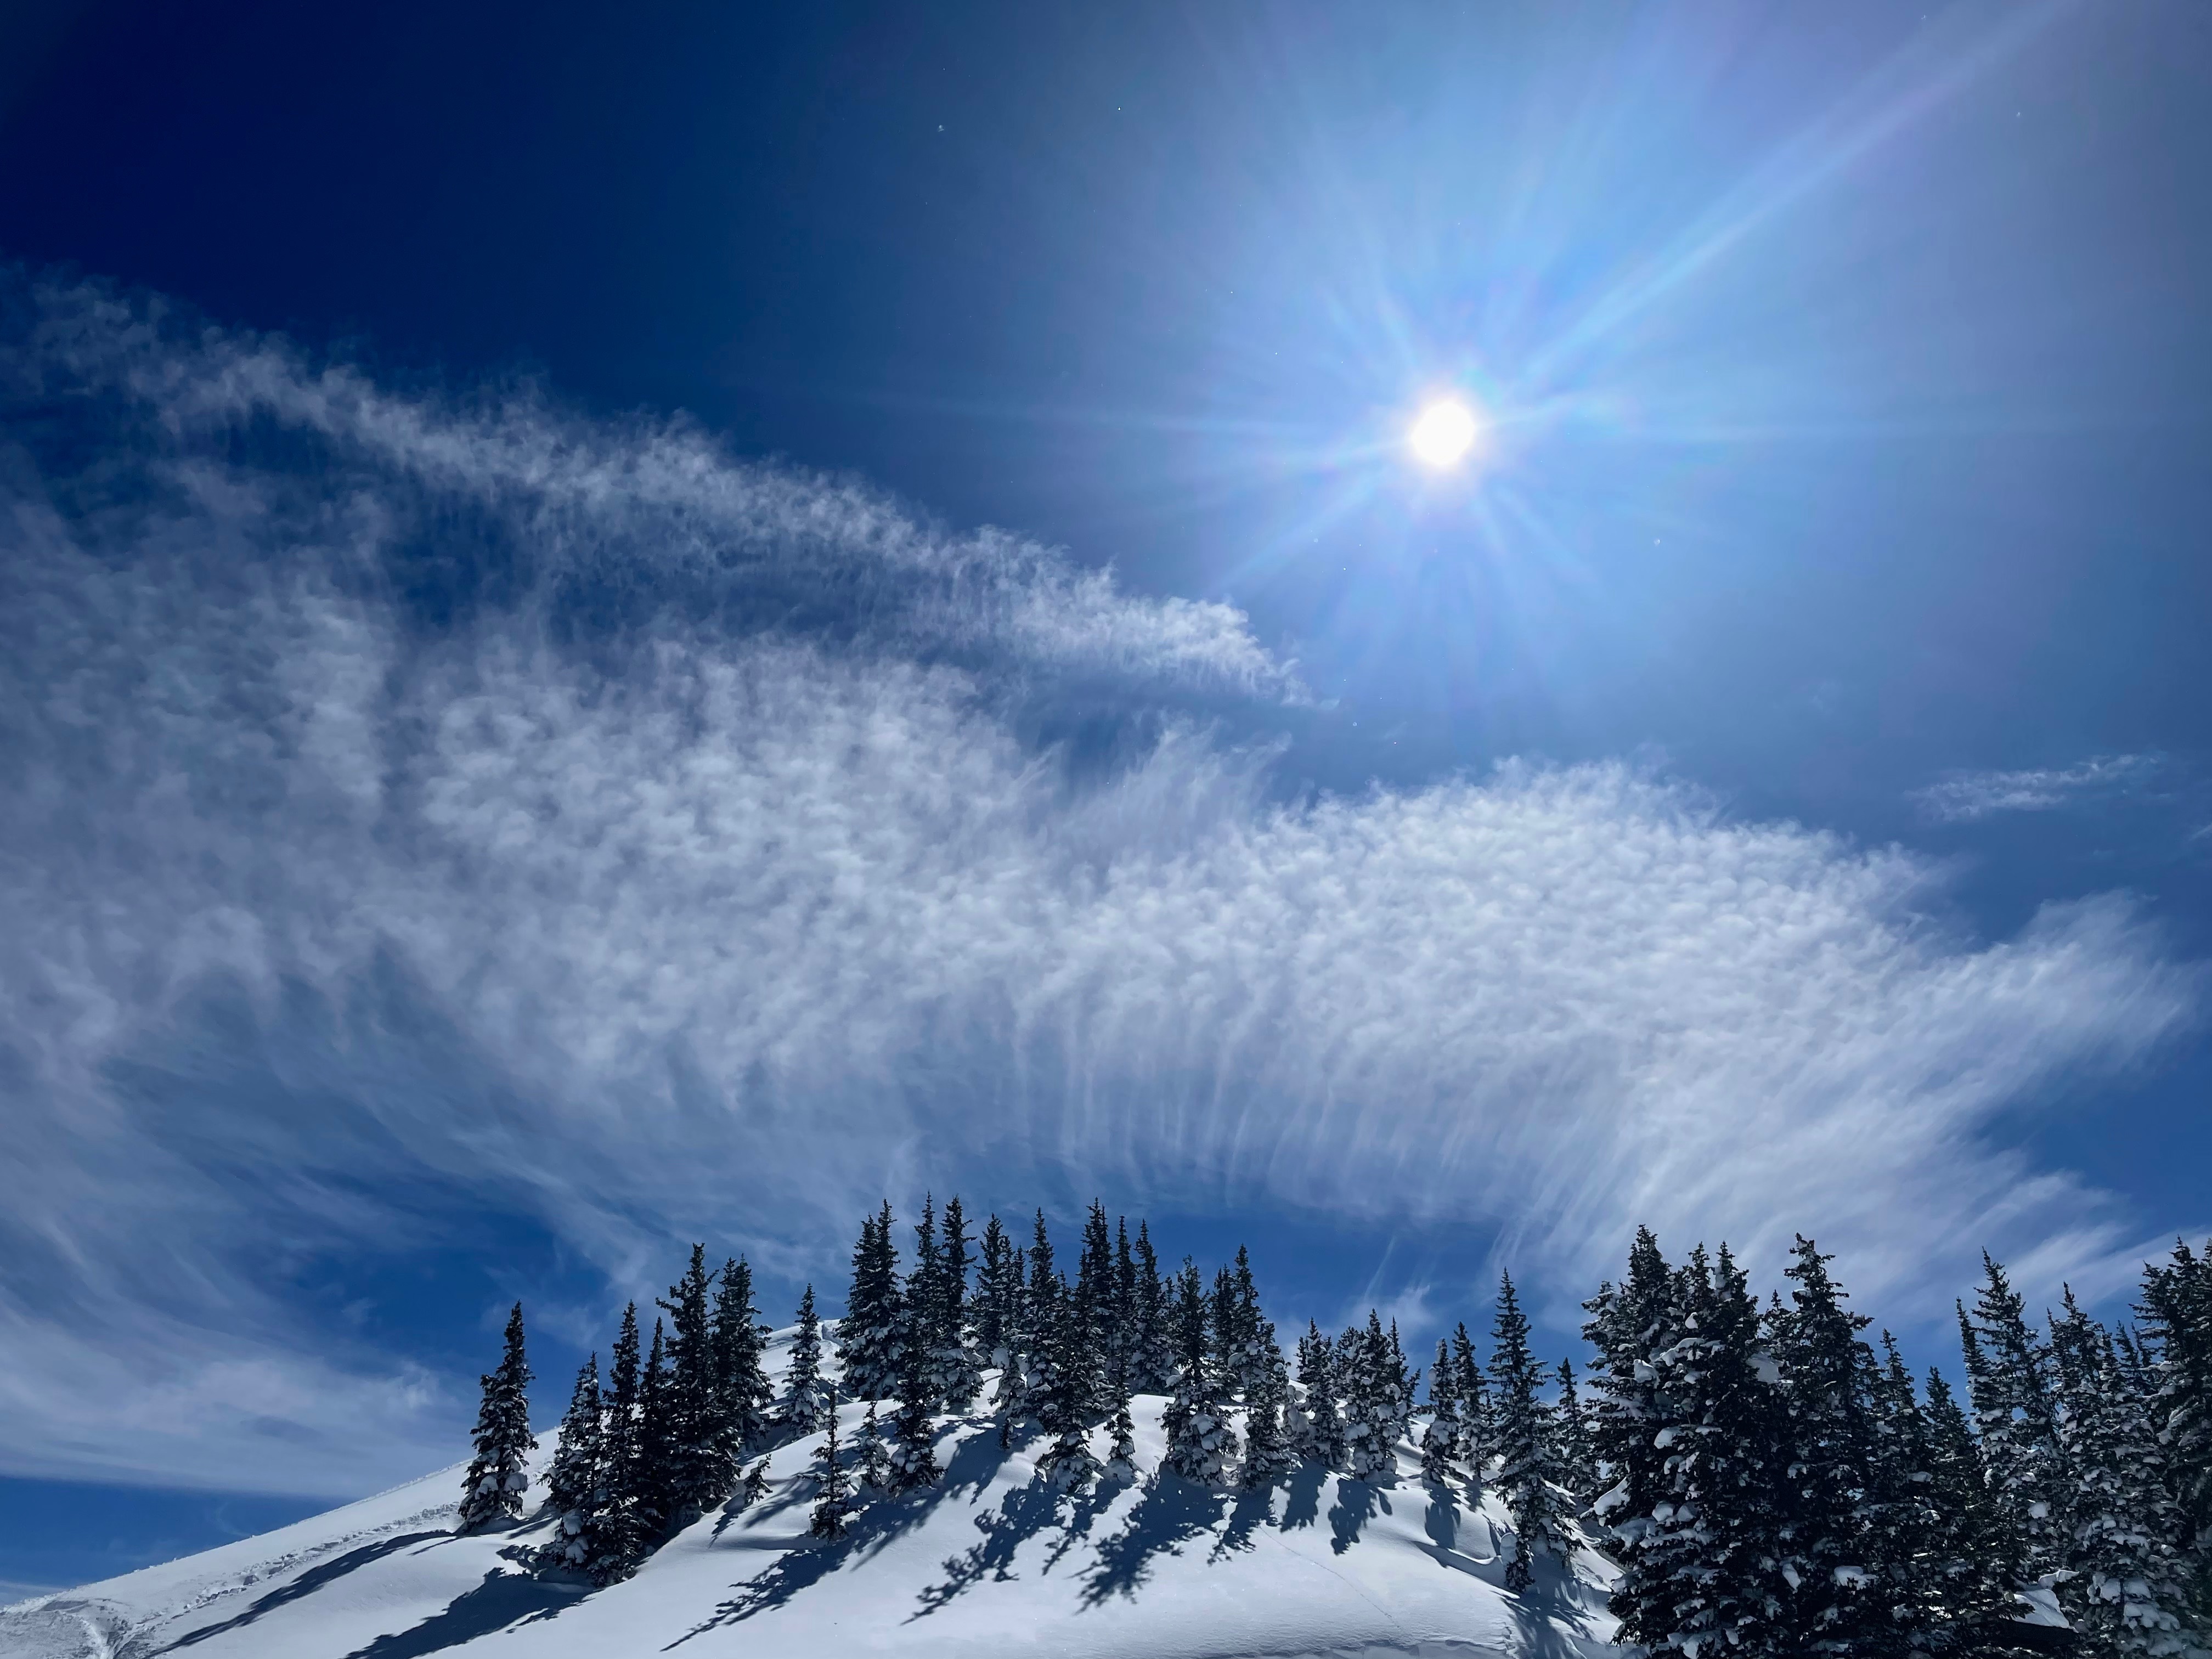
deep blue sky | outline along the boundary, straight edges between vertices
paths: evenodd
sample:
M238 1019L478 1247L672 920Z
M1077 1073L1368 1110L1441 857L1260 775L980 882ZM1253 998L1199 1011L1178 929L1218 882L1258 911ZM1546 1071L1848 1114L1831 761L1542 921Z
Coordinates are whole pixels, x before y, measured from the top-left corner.
M1797 824L1934 860L1917 913L1960 951L2014 939L2051 902L2132 895L2137 949L2182 970L2212 950L2212 700L2204 688L2212 513L2212 121L2201 92L2212 20L2201 8L1634 6L938 8L162 7L88 3L11 16L0 55L0 257L171 297L224 329L280 331L408 395L536 379L588 419L689 414L735 452L865 478L954 529L992 523L1114 570L1133 595L1231 600L1314 693L1303 707L1207 704L1217 744L1284 743L1261 789L1276 801L1422 787L1516 756L1562 765L1626 759L1715 798L1728 823ZM447 1167L374 1194L423 1221L416 1243L308 1243L262 1282L312 1337L344 1308L354 1365L416 1361L465 1391L504 1296L528 1291L589 1306L677 1264L581 1244L513 1194L477 1195ZM2106 1193L2098 1254L2205 1219L2212 1048L2179 1016L2106 1070L2056 1059L1977 1109L1974 1133L2028 1175L2070 1171ZM1285 1300L1316 1311L1431 1283L1447 1304L1518 1236L1511 1209L1331 1220L1310 1188L1180 1223L1178 1249L1264 1234ZM220 1533L211 1498L148 1509L69 1483L73 1546L0 1540L0 1578L55 1583ZM246 1099L304 1122L301 1083L210 1013L164 1028L194 1058L109 1082L173 1115L195 1086L216 1147ZM1452 386L1497 420L1492 459L1474 479L1419 477L1395 445L1411 409ZM1007 729L1110 769L1130 740L1124 712L1079 698L1018 710ZM985 1176L994 1201L1078 1202L1085 1181L1034 1150ZM435 631L455 582L403 594L404 627ZM815 1266L798 1243L767 1278L781 1298ZM1091 1183L1137 1202L1145 1164ZM567 1337L548 1337L544 1376L574 1364Z

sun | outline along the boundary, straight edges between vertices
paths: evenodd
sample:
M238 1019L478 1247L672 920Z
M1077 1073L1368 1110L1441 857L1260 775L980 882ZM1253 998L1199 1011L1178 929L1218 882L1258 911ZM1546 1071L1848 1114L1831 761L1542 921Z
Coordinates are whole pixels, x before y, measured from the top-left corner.
M1474 413L1462 402L1448 398L1434 401L1425 407L1407 433L1408 443L1417 459L1430 467L1441 470L1457 465L1473 447L1479 430Z

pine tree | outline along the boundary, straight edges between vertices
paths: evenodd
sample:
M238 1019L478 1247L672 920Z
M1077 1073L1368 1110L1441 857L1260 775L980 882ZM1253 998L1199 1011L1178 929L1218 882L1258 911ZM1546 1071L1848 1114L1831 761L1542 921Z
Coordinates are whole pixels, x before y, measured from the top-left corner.
M894 1422L889 1459L889 1489L894 1492L908 1492L934 1482L943 1473L935 1458L930 1355L922 1340L909 1341L904 1348L900 1410Z
M2158 1431L2170 1489L2181 1507L2183 1521L2179 1540L2186 1553L2185 1568L2192 1582L2191 1598L2201 1622L2212 1621L2212 1241L2197 1255L2179 1238L2166 1263L2146 1265L2137 1312L2144 1339L2154 1356L2146 1367L2151 1420Z
M1788 1405L1790 1456L1784 1470L1791 1534L1786 1559L1799 1577L1790 1598L1792 1623L1802 1652L1856 1656L1880 1651L1891 1621L1877 1595L1887 1565L1869 1553L1879 1540L1865 1507L1873 1485L1874 1426L1869 1390L1872 1355L1857 1335L1868 1319L1844 1309L1844 1294L1826 1272L1827 1257L1801 1234L1793 1247L1791 1309L1778 1323L1775 1346Z
M1561 1495L1553 1483L1549 1407L1538 1395L1541 1371L1528 1346L1529 1328L1509 1274L1501 1277L1498 1309L1494 1325L1491 1372L1497 1391L1495 1407L1499 1469L1497 1485L1512 1520L1516 1547L1505 1574L1506 1589L1518 1593L1533 1583L1533 1564L1539 1557L1571 1560L1575 1545Z
M1111 1237L1103 1205L1094 1200L1086 1216L1076 1279L1072 1288L1073 1322L1067 1327L1064 1343L1065 1362L1073 1368L1081 1384L1080 1409L1085 1413L1108 1409L1108 1358L1117 1281Z
M1356 1479L1379 1481L1394 1480L1397 1473L1395 1449L1404 1379L1402 1359L1395 1359L1377 1315L1371 1310L1366 1328L1348 1328L1336 1344L1339 1384L1343 1391L1347 1473Z
M1037 1463L1038 1474L1049 1485L1071 1494L1087 1491L1097 1476L1099 1465L1089 1445L1088 1411L1094 1389L1081 1370L1088 1341L1089 1311L1079 1289L1061 1284L1049 1302L1051 1328L1043 1334L1040 1347L1038 1421L1054 1438Z
M2183 1532L2181 1509L2166 1487L2156 1435L2142 1396L2128 1384L2111 1336L2081 1311L2069 1287L2063 1293L2065 1316L2051 1327L2062 1453L2074 1480L2067 1516L2072 1544L2061 1596L2073 1622L2111 1652L2130 1655L2178 1655L2191 1646L2184 1631L2189 1598L2179 1542Z
M1457 1375L1446 1340L1439 1339L1430 1376L1429 1400L1431 1419L1422 1439L1422 1470L1424 1480L1435 1484L1447 1483L1453 1474L1452 1462L1459 1455L1462 1429L1455 1385Z
M1177 1279L1174 1318L1179 1352L1175 1391L1163 1420L1167 1439L1165 1466L1188 1479L1206 1484L1218 1483L1237 1448L1223 1387L1212 1362L1207 1297L1197 1267L1187 1260Z
M901 1399L905 1399L912 1382L917 1378L933 1411L951 1382L941 1354L946 1289L939 1243L933 1194L926 1193L921 1219L915 1225L915 1262L905 1285L904 1320L909 1346L915 1351L910 1361L902 1359L898 1373Z
M1598 1494L1595 1460L1589 1419L1578 1393L1571 1361L1562 1359L1557 1370L1558 1396L1555 1421L1558 1440L1556 1460L1562 1480L1578 1511L1587 1508ZM1443 1364L1441 1342L1439 1364Z
M1460 1416L1459 1455L1469 1470L1474 1487L1480 1492L1494 1443L1486 1377L1464 1322L1458 1322L1452 1340L1451 1364Z
M629 1497L641 1540L649 1547L661 1540L680 1521L671 1476L676 1466L675 1425L671 1407L671 1380L666 1361L664 1323L658 1318L639 1390L638 1452Z
M967 1278L973 1257L963 1207L957 1194L949 1200L944 1212L939 1289L934 1309L933 1332L937 1359L934 1381L943 1408L957 1413L966 1413L975 1401L981 1387L977 1354L969 1337L972 1310Z
M1041 1209L1035 1215L1033 1237L1027 1254L1024 1346L1027 1361L1025 1403L1043 1431L1057 1438L1073 1406L1062 1360L1066 1351L1063 1303L1069 1291L1055 1266L1054 1254Z
M875 1401L872 1399L868 1403L860 1433L860 1445L859 1475L861 1486L868 1491L883 1492L889 1487L889 1467Z
M1681 1285L1648 1228L1638 1228L1630 1252L1627 1274L1619 1287L1607 1282L1583 1307L1589 1316L1582 1333L1599 1355L1588 1377L1595 1398L1589 1411L1601 1479L1609 1484L1590 1507L1610 1534L1621 1569L1607 1603L1626 1639L1657 1650L1674 1630L1676 1595L1669 1570L1654 1547L1661 1504L1670 1505L1674 1474L1664 1437L1678 1419L1675 1406L1660 1386L1658 1363L1680 1335Z
M564 1516L581 1509L602 1484L604 1456L603 1412L596 1352L579 1370L569 1405L560 1427L555 1454L546 1474L547 1504L555 1512Z
M846 1314L838 1325L837 1348L845 1392L854 1398L877 1400L892 1397L897 1389L905 1323L890 1206L885 1201L878 1215L866 1218L853 1255L854 1274Z
M821 1427L829 1392L821 1376L822 1341L811 1284L805 1289L796 1316L797 1328L787 1367L783 1390L775 1417L781 1431L792 1438L811 1434Z
M1273 1322L1261 1319L1246 1345L1246 1399L1244 1454L1240 1473L1241 1484L1249 1491L1271 1485L1294 1463L1285 1414L1289 1401L1289 1378Z
M667 1350L668 1371L659 1396L666 1448L660 1475L672 1522L679 1526L702 1514L727 1493L732 1469L728 1437L721 1419L722 1396L718 1382L708 1300L709 1279L703 1244L693 1244L686 1274L657 1305L669 1315L673 1329Z
M726 1260L720 1273L710 1338L714 1358L714 1431L712 1440L720 1489L726 1492L746 1453L767 1436L775 1394L764 1370L768 1331L754 1304L751 1271L744 1257Z
M1339 1388L1337 1357L1333 1343L1310 1321L1308 1334L1299 1341L1297 1355L1300 1392L1297 1413L1291 1422L1291 1449L1300 1456L1313 1459L1328 1469L1345 1468L1346 1451L1343 1422L1338 1406Z
M995 1212L988 1217L981 1237L975 1304L975 1338L984 1364L1000 1367L1018 1346L1021 1324L1021 1279L1012 1243Z
M848 1527L851 1503L848 1479L841 1462L837 1433L836 1391L832 1389L823 1413L823 1442L817 1450L814 1466L817 1480L817 1498L811 1511L810 1531L817 1539L832 1541L842 1536Z
M506 1328L502 1358L494 1372L482 1376L482 1402L474 1436L475 1454L465 1474L463 1498L459 1509L460 1530L467 1531L520 1517L527 1486L526 1455L538 1448L529 1427L527 1387L532 1376L526 1362L521 1304L516 1303Z
M1102 1472L1102 1479L1109 1483L1122 1485L1133 1484L1138 1477L1129 1398L1124 1391L1109 1421L1111 1441L1108 1456Z
M2001 1267L1984 1252L1985 1279L1971 1322L1962 1307L1959 1312L1970 1389L1984 1462L2003 1510L2024 1541L2026 1574L2032 1578L2063 1569L2067 1548L2061 1516L2067 1480L2058 1444L2052 1390L2052 1357L2026 1324L2023 1299L2012 1291Z
M1972 1652L1980 1635L2011 1615L2023 1546L1993 1496L1980 1450L1965 1413L1938 1370L1929 1370L1922 1417L1926 1426L1928 1506L1932 1522L1924 1555L1923 1580L1928 1588L1927 1644L1933 1653Z
M1173 1392L1180 1362L1175 1336L1169 1288L1161 1273L1156 1249L1149 1237L1148 1224L1141 1219L1133 1249L1135 1320L1131 1340L1132 1359L1130 1376L1132 1393L1163 1395Z
M1125 1216L1116 1219L1112 1309L1107 1328L1105 1351L1101 1358L1108 1376L1127 1395L1139 1363L1137 1352L1139 1315L1137 1297L1137 1267Z
M641 1417L642 1387L636 1304L627 1304L610 1364L605 1445L605 1482L577 1531L579 1546L570 1562L603 1585L628 1576L643 1557L647 1538L639 1519L636 1493L646 1480Z

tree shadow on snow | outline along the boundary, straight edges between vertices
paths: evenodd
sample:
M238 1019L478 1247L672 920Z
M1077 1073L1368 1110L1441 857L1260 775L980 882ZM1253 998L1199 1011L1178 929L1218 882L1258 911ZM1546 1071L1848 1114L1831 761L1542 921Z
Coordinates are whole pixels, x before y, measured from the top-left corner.
M1340 1476L1337 1482L1337 1501L1328 1512L1332 1531L1331 1547L1334 1553L1342 1554L1357 1542L1367 1522L1377 1513L1392 1514L1388 1497L1374 1482Z
M254 1623L265 1615L317 1591L357 1570L411 1545L453 1537L452 1533L441 1530L404 1534L364 1545L301 1573L297 1578L259 1597L240 1613L226 1620L193 1631L161 1650L165 1652L186 1648Z
M906 1623L932 1614L986 1578L1002 1583L1014 1577L1011 1567L1021 1545L1049 1527L1058 1517L1060 1492L1041 1480L1034 1480L1027 1486L1008 1492L995 1509L979 1513L973 1522L983 1536L969 1549L944 1561L945 1580L925 1588L919 1596L921 1605Z
M1267 1486L1240 1490L1234 1499L1226 1526L1208 1554L1208 1564L1217 1563L1232 1553L1250 1552L1254 1547L1253 1536L1261 1525L1273 1519L1273 1502L1277 1483L1271 1482Z
M1589 1608L1571 1591L1577 1586L1570 1566L1557 1560L1540 1558L1534 1563L1534 1582L1526 1591L1504 1598L1521 1635L1516 1651L1534 1659L1592 1659L1595 1655L1617 1653L1620 1650L1592 1632Z
M1162 1554L1179 1555L1184 1540L1210 1533L1223 1514L1223 1496L1164 1470L1155 1476L1121 1530L1099 1543L1097 1565L1085 1576L1083 1600L1087 1606L1098 1607L1116 1595L1131 1599L1151 1575L1151 1560Z
M1286 1530L1314 1525L1319 1518L1319 1494L1328 1478L1328 1469L1315 1460L1303 1460L1291 1474L1287 1486L1288 1499L1279 1529Z
M492 1570L481 1584L455 1599L446 1609L404 1632L380 1637L349 1656L347 1659L413 1659L457 1646L513 1625L552 1618L582 1596L581 1589L547 1583L533 1577Z

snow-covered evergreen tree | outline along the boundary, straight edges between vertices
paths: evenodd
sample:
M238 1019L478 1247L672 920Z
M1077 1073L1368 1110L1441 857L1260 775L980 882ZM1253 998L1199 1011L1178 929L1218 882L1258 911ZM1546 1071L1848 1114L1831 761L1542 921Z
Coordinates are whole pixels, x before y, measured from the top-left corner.
M1455 1395L1460 1416L1459 1453L1479 1491L1484 1480L1493 1443L1486 1379L1464 1322L1458 1322L1450 1342Z
M1098 1476L1099 1464L1089 1444L1089 1415L1095 1387L1080 1370L1089 1340L1089 1310L1077 1288L1062 1284L1050 1302L1051 1328L1044 1334L1040 1349L1037 1414L1040 1424L1054 1438L1037 1462L1038 1474L1049 1485L1071 1494L1087 1491Z
M1297 1346L1298 1396L1290 1432L1291 1449L1301 1457L1310 1458L1329 1469L1345 1468L1347 1455L1340 1404L1339 1360L1333 1342L1310 1320L1309 1331Z
M1456 1391L1456 1372L1446 1340L1439 1339L1429 1378L1430 1420L1422 1437L1422 1473L1425 1480L1439 1485L1449 1481L1454 1473L1453 1462L1459 1456L1462 1429Z
M836 1395L833 1388L823 1413L823 1439L816 1455L817 1498L811 1515L810 1531L813 1536L829 1542L842 1537L848 1528L852 1505L848 1477L841 1462L837 1431Z
M1208 1299L1198 1268L1187 1260L1177 1279L1174 1319L1179 1350L1175 1389L1163 1421L1167 1438L1165 1466L1189 1480L1208 1484L1218 1483L1237 1449L1224 1389L1212 1363Z
M1554 1482L1549 1406L1539 1395L1542 1372L1528 1346L1529 1328L1509 1274L1502 1276L1491 1359L1498 1468L1495 1485L1512 1519L1516 1547L1505 1574L1506 1588L1517 1592L1533 1583L1533 1562L1540 1558L1571 1559L1575 1543L1564 1497Z
M1141 1219L1133 1251L1134 1273L1133 1289L1134 1320L1130 1342L1130 1385L1133 1394L1172 1394L1180 1363L1175 1336L1171 1292L1160 1270L1156 1249L1149 1237L1148 1224Z
M538 1446L530 1431L527 1388L532 1377L526 1357L522 1308L516 1302L507 1323L501 1360L494 1371L481 1376L482 1399L473 1439L475 1453L465 1472L459 1519L462 1531L520 1518L527 1486L526 1455Z
M846 1312L837 1328L837 1349L843 1392L854 1399L884 1400L896 1394L904 1339L904 1312L890 1206L885 1201L878 1215L866 1218L853 1255L853 1279Z
M1111 1234L1102 1204L1094 1200L1086 1215L1076 1279L1070 1288L1072 1322L1065 1325L1062 1343L1063 1361L1080 1384L1080 1411L1085 1417L1109 1409L1108 1350L1112 1340L1112 1320L1116 1295L1116 1277Z
M605 1482L581 1514L563 1564L604 1584L627 1577L641 1559L647 1544L635 1497L646 1478L642 1465L645 1451L641 1433L642 1382L636 1304L627 1304L612 1352L605 1394Z
M1665 1646L1675 1627L1677 1596L1671 1565L1645 1547L1653 1541L1662 1504L1671 1520L1674 1482L1668 1431L1679 1419L1675 1405L1660 1385L1659 1363L1682 1333L1681 1285L1649 1229L1639 1228L1631 1249L1626 1276L1620 1286L1607 1282L1583 1307L1589 1316L1583 1334L1599 1356L1589 1375L1592 1433L1605 1489L1591 1507L1610 1534L1621 1569L1608 1602L1626 1638L1656 1651Z
M783 1389L776 1407L775 1420L782 1434L797 1438L820 1429L830 1392L821 1376L822 1344L813 1291L810 1283L805 1290L796 1314L796 1330L786 1370Z
M922 1341L915 1340L905 1345L899 1413L894 1421L888 1463L888 1491L903 1492L933 1483L943 1473L934 1456L934 1428L931 1354Z
M547 1507L558 1518L554 1536L538 1552L537 1565L541 1568L582 1571L588 1563L588 1546L584 1540L591 1515L604 1500L607 1479L604 1404L595 1352L580 1370L546 1478Z
M1992 1493L1980 1451L1966 1414L1938 1370L1929 1370L1922 1413L1926 1432L1927 1498L1930 1524L1920 1573L1926 1602L1921 1615L1931 1653L1971 1652L1978 1638L2014 1612L2014 1586L2020 1576L2022 1544Z
M1120 1485L1133 1484L1138 1477L1132 1415L1128 1398L1125 1391L1109 1419L1110 1446L1100 1478L1109 1483Z
M764 1368L769 1328L763 1323L754 1301L751 1273L748 1261L742 1256L726 1261L720 1273L711 1326L714 1401L713 1444L720 1490L726 1491L747 1453L769 1434L775 1393Z
M1983 1457L2001 1506L2024 1543L2026 1576L2035 1577L2063 1570L2069 1545L2063 1520L2067 1477L2057 1438L2051 1354L2026 1322L2023 1299L2012 1290L2002 1267L1984 1252L1985 1278L1971 1321L1962 1305L1959 1311L1966 1374Z
M2074 1623L2104 1650L2121 1655L2179 1655L2204 1649L2184 1621L2190 1611L2182 1512L2169 1487L2146 1400L2128 1383L2109 1334L2082 1313L2069 1287L2064 1293L2064 1316L2051 1322L2061 1449L2074 1482L2069 1494L2069 1575L2060 1583L2061 1599Z
M1346 1471L1356 1479L1381 1481L1393 1480L1397 1474L1396 1446L1407 1404L1408 1376L1401 1354L1381 1327L1378 1315L1371 1310L1366 1328L1349 1328L1336 1342L1337 1378L1343 1393Z
M1558 1395L1554 1415L1558 1442L1556 1455L1562 1480L1579 1513L1598 1496L1595 1456L1588 1415L1579 1395L1571 1360L1562 1359L1557 1370Z
M680 1525L702 1514L727 1494L732 1469L729 1437L722 1419L722 1399L714 1349L709 1297L711 1276L705 1265L704 1244L693 1244L686 1273L656 1305L667 1313L673 1332L666 1350L667 1371L659 1390L659 1408L665 1442L665 1461L658 1474L672 1523Z
M639 1389L638 1454L631 1468L631 1486L627 1495L641 1539L647 1549L659 1543L679 1520L671 1475L678 1463L664 1323L657 1318Z
M2199 1622L2212 1620L2212 1241L2198 1254L2179 1239L2167 1261L2146 1267L2137 1311L2149 1355L2145 1369L2151 1397L2150 1417L2158 1430L2167 1483L2185 1517L2180 1539Z
M1290 1393L1288 1371L1278 1342L1273 1322L1260 1318L1256 1328L1246 1340L1244 1362L1246 1376L1244 1449L1239 1480L1247 1490L1270 1486L1295 1462L1285 1415Z
M1022 1323L1022 1273L1012 1243L995 1212L988 1217L981 1240L975 1298L974 1335L980 1358L986 1366L1003 1366L1009 1353L1018 1348Z
M970 1337L972 1310L968 1280L974 1252L963 1205L957 1194L947 1201L943 1218L938 1286L933 1306L933 1382L942 1408L957 1413L968 1411L977 1397L981 1386L979 1358Z
M890 1485L889 1465L875 1400L871 1399L868 1403L860 1432L858 1477L860 1486L867 1491L882 1492L888 1490Z

